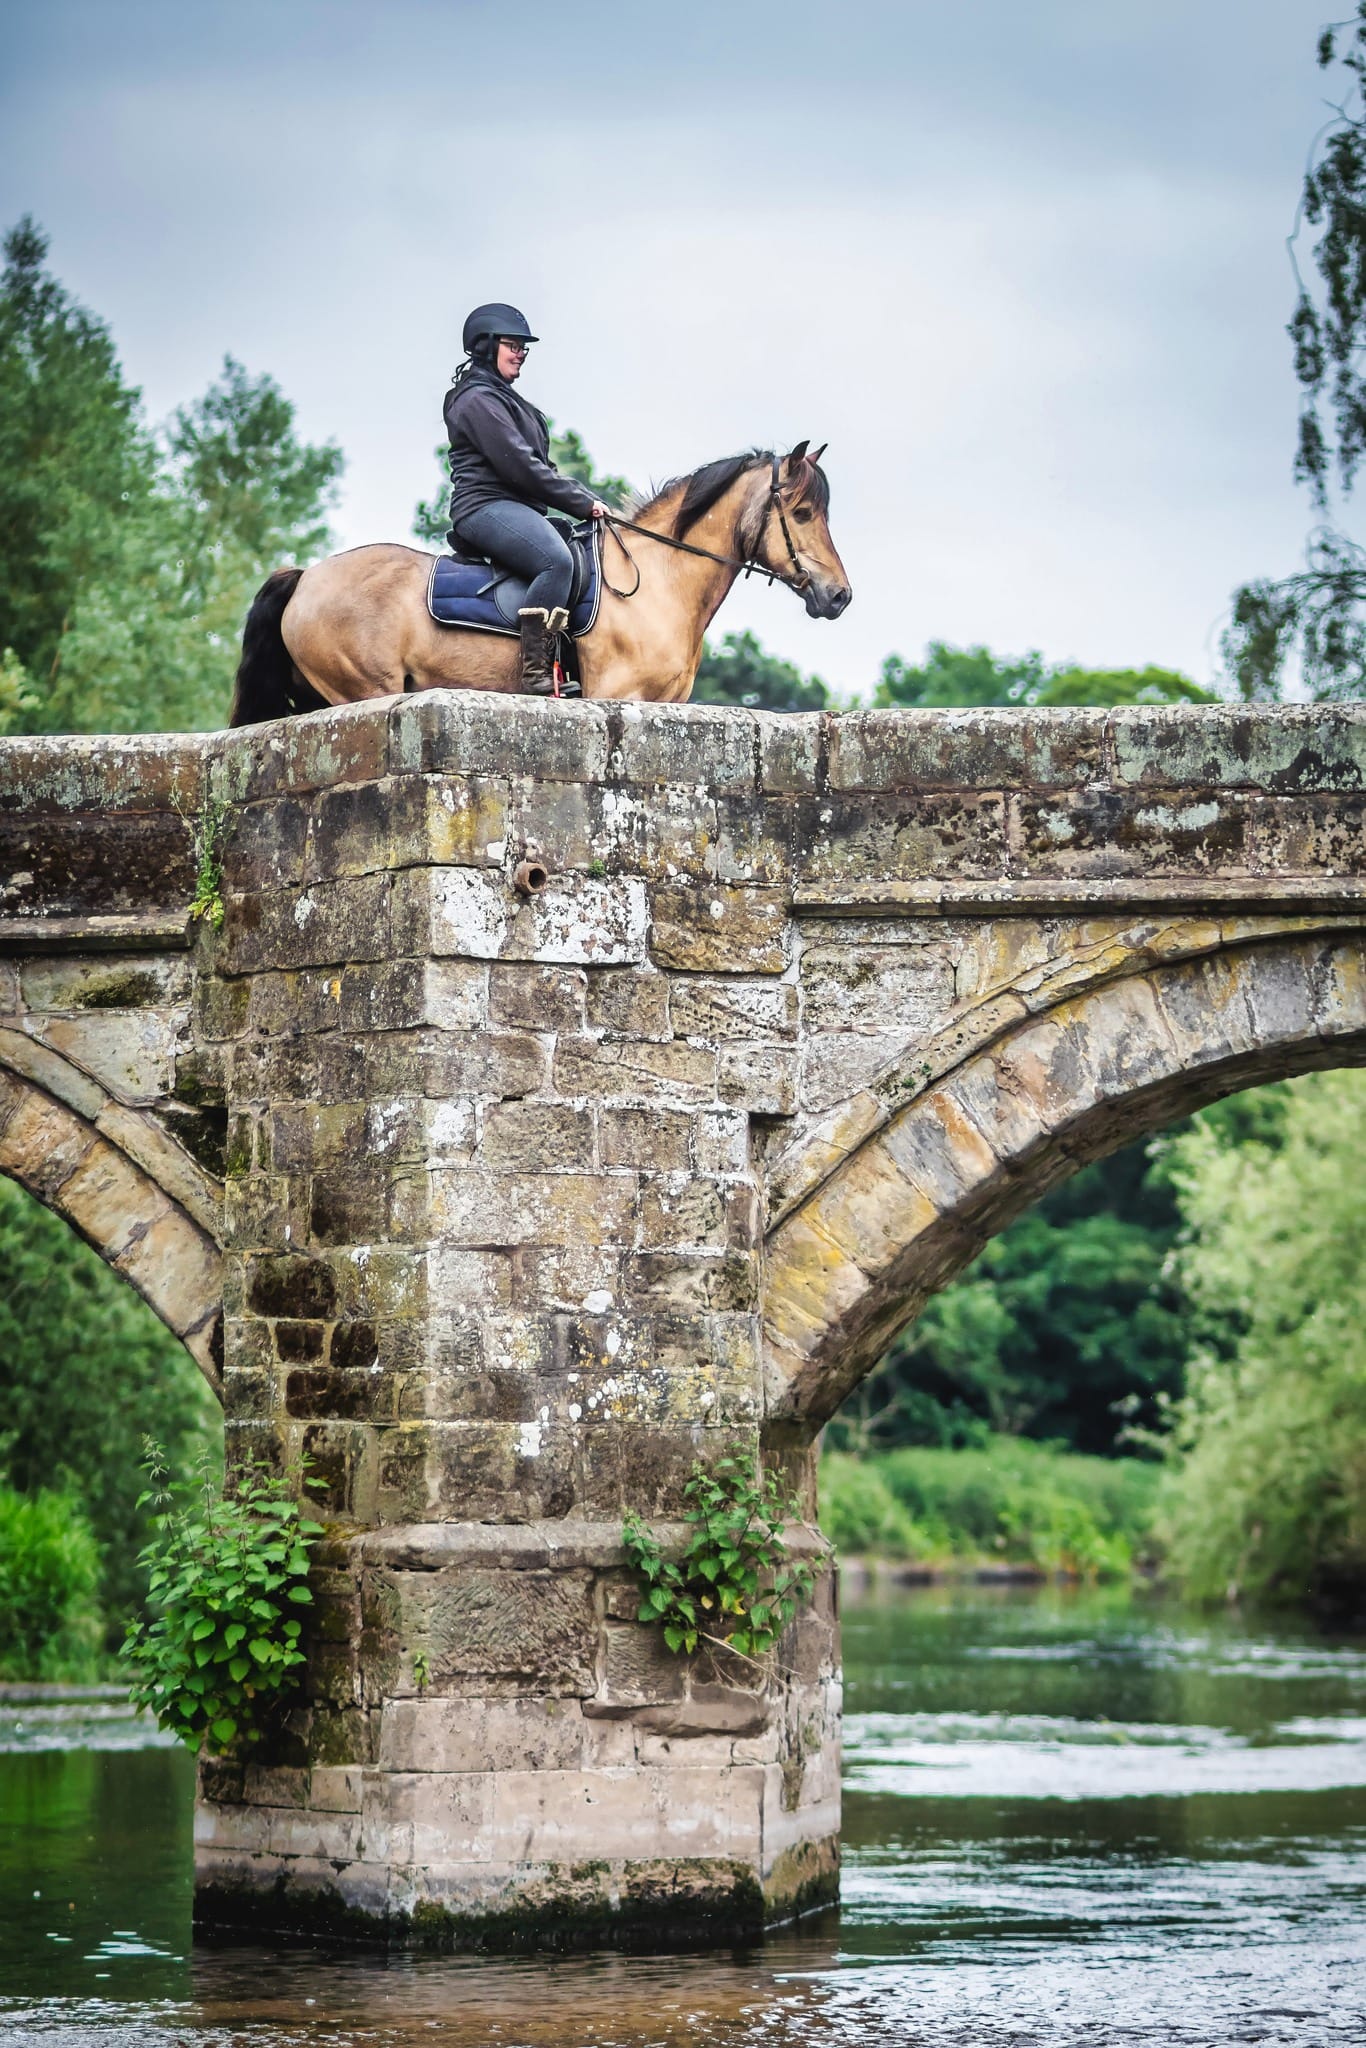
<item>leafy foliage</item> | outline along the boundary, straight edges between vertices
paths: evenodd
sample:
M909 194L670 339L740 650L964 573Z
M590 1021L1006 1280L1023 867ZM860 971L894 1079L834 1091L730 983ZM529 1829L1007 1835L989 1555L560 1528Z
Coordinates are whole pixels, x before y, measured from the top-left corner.
M1162 1524L1174 1567L1191 1595L1212 1601L1238 1594L1289 1600L1346 1590L1359 1605L1366 1591L1366 1188L1359 1166L1366 1141L1366 1077L1347 1072L1307 1076L1283 1086L1284 1112L1273 1144L1202 1119L1173 1144L1171 1171L1190 1236L1180 1255L1182 1277L1197 1320L1188 1391L1176 1409Z
M272 1713L295 1689L304 1664L298 1608L309 1604L308 1553L320 1529L304 1519L285 1482L258 1466L239 1474L233 1495L220 1498L207 1474L185 1503L177 1504L163 1450L149 1440L146 1461L152 1484L141 1500L154 1506L155 1537L143 1553L155 1619L130 1622L122 1653L133 1669L132 1699L191 1749L209 1736L218 1746L259 1739Z
M843 1449L918 1443L948 1447L981 1444L994 1432L1057 1439L1088 1453L1110 1454L1123 1427L1157 1420L1157 1397L1179 1391L1186 1347L1182 1296L1167 1264L1181 1221L1157 1148L1140 1142L1082 1170L991 1241L964 1277L933 1298L831 1425L832 1442Z
M872 703L878 707L912 706L920 708L1059 705L1102 706L1130 703L1211 702L1214 696L1178 672L1152 667L1141 670L1088 670L1073 666L1048 666L1037 651L1020 657L996 656L982 644L963 649L932 640L923 663L915 666L896 653L886 657Z
M27 1496L0 1486L0 1678L19 1680L85 1680L94 1676L101 1633L98 1593L101 1563L94 1536L78 1502L68 1495L45 1490Z
M229 356L220 378L199 402L178 412L161 438L147 429L137 390L126 382L105 324L77 303L46 269L47 240L27 218L4 239L6 266L0 282L0 528L6 542L0 564L0 721L13 731L122 731L203 727L221 723L230 693L242 618L261 577L285 554L314 552L329 544L324 513L343 465L335 445L306 446L295 435L292 408L269 377L253 378Z
M686 1518L693 1531L680 1559L666 1558L646 1524L629 1514L623 1524L623 1542L643 1595L638 1619L659 1624L671 1651L692 1655L701 1641L754 1659L766 1655L812 1590L813 1572L808 1562L789 1559L783 1531L785 1521L800 1518L797 1505L771 1473L756 1484L742 1460L727 1456L712 1467L696 1464L685 1488Z
M148 1306L67 1224L13 1183L0 1177L0 1471L12 1487L29 1497L50 1488L81 1502L101 1558L98 1597L116 1643L125 1617L140 1609L146 1585L136 1557L151 1535L150 1519L139 1509L141 1434L151 1430L165 1446L173 1469L188 1473L206 1451L218 1455L222 1415L193 1359Z
M211 794L207 794L194 828L196 856L195 890L190 907L191 919L204 921L215 931L221 929L226 914L222 892L222 836L227 808Z
M1359 0L1355 16L1320 33L1316 57L1322 71L1341 67L1332 119L1315 140L1290 243L1297 298L1288 329L1301 398L1294 476L1308 487L1315 508L1327 517L1333 474L1345 498L1351 494L1366 447L1366 381L1361 373L1366 342L1366 0ZM1283 580L1255 579L1236 592L1222 646L1226 663L1240 695L1247 701L1274 700L1280 693L1283 669L1296 647L1309 693L1320 699L1357 698L1366 677L1366 550L1329 522L1310 535L1304 571ZM1304 226L1316 232L1311 254L1314 278L1307 281L1298 261L1297 246Z
M821 1461L821 1525L840 1547L946 1568L997 1561L1090 1578L1124 1576L1150 1547L1150 1527L1160 1473L1155 1465L1134 1459L1098 1459L1075 1455L1053 1446L997 1437L969 1450L907 1449L860 1459L829 1451Z
M751 709L802 712L826 709L831 702L827 685L817 676L805 676L795 665L768 653L751 631L726 634L719 649L706 645L692 691L693 702L738 705Z

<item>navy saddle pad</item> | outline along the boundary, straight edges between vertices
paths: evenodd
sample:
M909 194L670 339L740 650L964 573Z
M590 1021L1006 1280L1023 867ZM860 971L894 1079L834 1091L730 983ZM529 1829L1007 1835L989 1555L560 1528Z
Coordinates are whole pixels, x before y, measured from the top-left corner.
M514 635L519 632L518 611L526 603L527 581L500 569L486 558L445 554L435 558L427 590L428 611L438 623ZM591 520L573 528L568 536L576 563L575 583L570 612L569 634L577 640L589 632L596 621L601 592L600 523Z

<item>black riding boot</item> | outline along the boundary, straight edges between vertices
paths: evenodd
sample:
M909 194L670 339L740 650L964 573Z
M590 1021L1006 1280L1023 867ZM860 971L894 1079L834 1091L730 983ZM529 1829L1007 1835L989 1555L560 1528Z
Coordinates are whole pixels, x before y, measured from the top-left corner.
M520 683L523 694L554 695L553 667L557 635L550 630L549 615L544 607L524 607L518 613L521 639Z

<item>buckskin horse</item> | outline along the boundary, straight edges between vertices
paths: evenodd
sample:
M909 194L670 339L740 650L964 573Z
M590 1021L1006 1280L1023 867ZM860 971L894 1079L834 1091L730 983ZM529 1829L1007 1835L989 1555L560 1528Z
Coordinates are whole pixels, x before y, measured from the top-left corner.
M818 458L802 441L784 457L760 450L719 460L665 484L627 516L613 513L602 539L602 593L594 625L576 645L584 696L683 702L691 693L707 627L739 574L755 571L800 593L812 618L837 618L852 600L847 578L828 529L829 488ZM517 637L435 623L426 608L426 589L434 557L414 547L380 542L333 555L307 568L279 568L265 582L248 612L230 722L235 726L374 697L437 687L516 690L519 654Z

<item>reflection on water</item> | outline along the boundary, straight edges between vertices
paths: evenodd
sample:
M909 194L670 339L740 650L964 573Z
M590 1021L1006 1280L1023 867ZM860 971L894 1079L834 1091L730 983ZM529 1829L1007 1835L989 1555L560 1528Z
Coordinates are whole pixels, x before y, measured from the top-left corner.
M191 1763L180 1751L151 1747L116 1698L72 1703L49 1715L34 1702L0 1701L0 2029L6 2041L139 2048L444 2042L468 2048L805 2048L806 2043L991 2048L1009 2043L1366 2042L1366 1645L1281 1626L1197 1621L1128 1595L895 1589L846 1608L846 1856L842 1912L778 1937L758 1953L696 1958L570 1958L508 1962L297 1951L192 1950L188 1942Z

